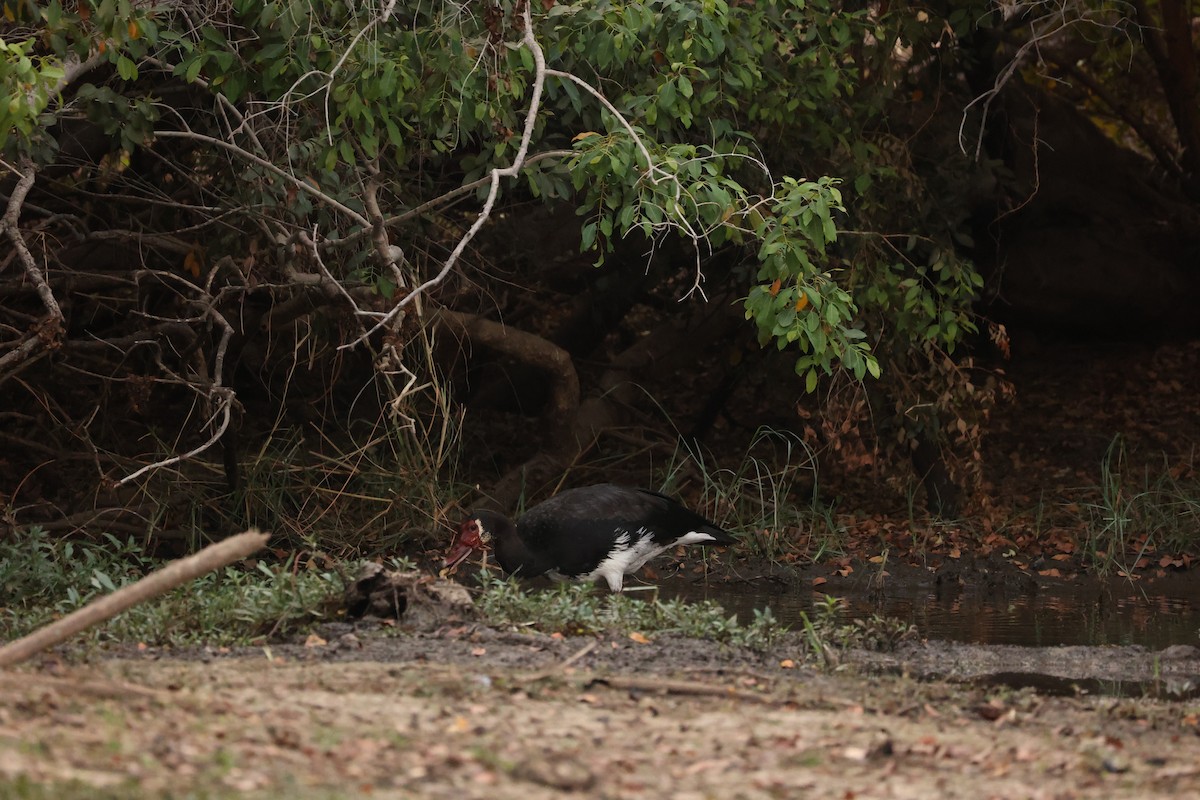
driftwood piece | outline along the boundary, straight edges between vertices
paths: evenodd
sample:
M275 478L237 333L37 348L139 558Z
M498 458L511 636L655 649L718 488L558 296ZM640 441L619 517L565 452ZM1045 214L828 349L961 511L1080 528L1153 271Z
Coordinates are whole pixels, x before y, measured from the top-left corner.
M0 647L0 667L10 666L26 660L41 651L55 645L84 630L107 620L132 607L162 594L188 581L251 555L266 544L270 534L250 530L212 545L191 556L177 560L133 583L94 601L82 608L22 638Z
M367 563L345 591L344 604L348 618L360 618L367 616L400 620L408 627L423 630L431 629L451 621L473 616L473 602L466 588L460 584L418 572L392 572L375 563Z

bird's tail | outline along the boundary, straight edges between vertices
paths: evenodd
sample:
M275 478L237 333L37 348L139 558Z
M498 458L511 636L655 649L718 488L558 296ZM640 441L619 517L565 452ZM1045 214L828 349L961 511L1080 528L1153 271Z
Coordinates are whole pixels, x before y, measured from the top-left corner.
M728 545L735 544L738 540L735 536L724 530L714 525L709 524L698 528L697 532L713 537L711 541L698 542L698 544L711 545Z

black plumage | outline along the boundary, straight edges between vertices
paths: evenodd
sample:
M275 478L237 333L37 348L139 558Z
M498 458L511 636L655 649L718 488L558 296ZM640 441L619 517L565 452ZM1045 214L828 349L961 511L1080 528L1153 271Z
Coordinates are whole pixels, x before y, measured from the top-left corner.
M471 515L462 524L445 562L451 568L477 551L491 549L505 573L529 577L546 574L553 577L584 580L605 579L611 590L620 592L624 575L633 573L653 557L678 544L732 544L736 541L729 533L665 495L646 490L605 484L567 490L527 511L516 524L501 514L485 510Z

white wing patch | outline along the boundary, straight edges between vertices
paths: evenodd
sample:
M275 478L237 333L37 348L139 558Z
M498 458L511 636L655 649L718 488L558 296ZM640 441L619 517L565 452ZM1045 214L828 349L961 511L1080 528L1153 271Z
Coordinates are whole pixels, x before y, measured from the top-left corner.
M616 538L608 556L590 573L586 577L587 581L603 578L612 592L621 592L624 575L636 572L650 560L671 547L682 544L690 544L714 541L714 537L708 534L692 531L666 544L656 543L652 537L652 532L642 526L635 531L636 540L631 542L632 537L629 531L622 531Z
M675 541L672 545L683 545L716 541L714 537L710 534L693 531L686 534Z

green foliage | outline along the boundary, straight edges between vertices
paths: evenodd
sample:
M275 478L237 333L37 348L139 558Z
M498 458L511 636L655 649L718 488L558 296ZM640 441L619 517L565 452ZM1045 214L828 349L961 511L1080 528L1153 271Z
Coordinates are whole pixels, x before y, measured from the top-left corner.
M825 594L816 604L812 616L801 611L802 633L805 644L815 660L827 667L836 667L840 660L840 652L851 649L861 649L880 652L893 652L902 642L915 638L918 632L915 626L900 619L874 614L867 618L858 618L847 623L843 620L845 605L843 599Z
M730 243L749 247L759 262L757 282L748 287L746 309L764 342L799 350L796 366L810 390L840 364L858 379L879 373L858 308L830 254L843 201L834 178L774 180L755 154L779 141L793 140L804 154L849 148L857 131L847 120L879 113L886 92L864 82L864 37L886 33L885 22L834 3L781 0L751 5L710 0L673 0L651 4L557 3L534 21L550 67L580 75L609 96L611 110L571 81L550 76L534 147L557 146L587 131L608 131L576 142L577 156L556 173L548 163L528 170L530 191L545 199L568 197L572 184L585 217L582 247L603 253L615 239L637 229L651 238L680 232L705 251ZM89 42L103 41L115 71L105 86L85 84L78 96L84 109L129 151L146 142L163 118L139 87L149 65L238 106L250 102L288 120L287 139L270 143L266 155L354 210L363 208L357 193L363 163L377 161L413 196L432 169L460 164L466 181L512 159L535 67L513 6L504 3L488 15L462 15L434 3L381 23L370 5L335 2L318 5L241 0L193 25L152 7L130 17L129 0L102 0L83 17L50 4L40 20L60 60ZM351 234L362 228L252 164L246 167L257 179L236 187L247 201L290 218L312 217L325 229ZM945 318L936 329L950 339L962 322ZM21 106L24 136L32 131L34 113ZM18 58L13 69L24 75L38 68ZM49 63L39 70L44 85L56 69ZM618 123L613 108L634 125Z
M32 135L42 113L50 102L53 89L66 74L58 60L50 57L31 55L36 39L10 43L0 39L0 147L4 146L13 134L27 138Z
M79 89L76 96L83 106L89 119L97 124L104 132L118 140L124 163L128 165L129 153L152 139L154 126L159 118L159 111L152 98L146 96L128 97L108 87L86 84Z
M599 103L572 82L550 78L537 138L550 145L596 129L617 132L584 137L569 168L585 214L583 249L598 248L636 228L653 237L674 228L710 248L732 241L755 242L760 268L746 304L763 340L801 348L797 368L810 388L841 363L857 378L879 373L854 302L831 266L828 249L837 239L834 214L844 208L833 179L769 181L764 196L737 181L751 153L782 140L797 152L852 170L857 195L887 175L880 148L861 138L892 92L885 80L867 80L869 70L896 72L890 47L864 47L864 40L919 42L941 32L935 19L901 9L879 18L829 2L803 3L790 0L731 5L719 0L673 0L651 4L557 3L535 23L550 66L580 75L602 88L649 148L652 165L639 158L630 136ZM53 55L28 58L34 39L6 46L4 85L29 84L31 103L11 93L9 127L28 137L48 100L47 87L63 75L59 61L90 43L103 41L118 78L106 88L87 86L80 96L85 108L130 149L149 138L157 114L127 93L145 72L140 62L148 53L180 80L202 86L232 103L268 103L290 118L287 162L353 207L349 177L364 160L383 159L395 174L414 173L429 159L456 153L470 178L512 157L532 76L533 58L520 45L514 9L501 5L498 16L460 15L434 4L370 29L373 7L343 2L314 5L240 0L194 27L151 8L134 12L128 0L92 2L86 19L55 1L40 12ZM921 317L910 325L952 347L970 327L963 304L977 288L977 276L945 250L931 254L914 276L906 265L889 264L863 287L863 300L883 312ZM531 169L531 189L546 198L566 196L566 183ZM264 175L265 202L276 205L287 187Z
M514 579L502 580L483 572L481 578L485 591L476 599L476 605L486 621L493 625L576 635L640 633L647 636L671 633L757 649L767 648L785 630L775 619L769 609L755 611L754 620L744 625L713 601L687 602L682 600L634 599L630 594L598 594L593 586L581 584L563 584L551 590L525 592Z
M961 4L943 16L923 5L892 3L885 9L826 0L659 0L643 3L574 1L532 7L532 32L548 66L539 112L530 124L532 162L518 181L502 181L493 221L530 200L572 203L581 217L581 247L607 268L606 257L623 237L682 237L696 248L694 293L714 283L740 297L762 345L786 351L809 393L840 372L858 381L892 372L890 387L900 409L975 403L963 376L941 364L976 327L970 307L982 283L970 260L969 163L952 157L954 138L919 115L918 94L937 91L943 108L962 104L950 89L963 69L955 46L990 18L988 2ZM58 138L82 113L110 137L112 152L72 168L63 188L119 195L120 213L79 198L86 230L118 229L175 249L144 248L152 269L178 270L180 231L201 232L183 267L201 280L186 287L189 325L209 325L198 286L226 309L285 305L310 289L294 273L333 278L327 297L381 300L376 312L435 274L473 219L466 186L479 197L488 187L471 182L510 165L523 138L539 59L525 40L523 3L506 0L471 13L452 3L386 4L239 0L218 4L134 4L129 0L34 3L6 41L0 81L11 99L0 103L5 154L23 151L42 164L53 162ZM419 358L419 335L396 332L397 357L422 386L433 370ZM358 332L316 321L304 346L341 345ZM100 52L104 61L68 85L60 103L53 91L67 67ZM914 396L912 375L937 378L926 396ZM421 410L431 416L447 412L436 400ZM393 266L386 255L393 247L406 255ZM171 364L178 374L192 374L196 366ZM277 352L272 340L253 352Z
M48 136L48 128L56 124L65 110L57 94L67 74L67 65L76 65L98 51L112 64L122 82L133 83L139 78L138 62L146 56L157 42L158 30L154 7L135 6L130 0L85 0L66 8L60 0L52 0L48 3L19 6L21 18L14 18L17 34L34 34L20 41L10 41L7 35L0 39L0 109L0 151L10 155L17 149L38 151L44 158L53 152L54 140Z
M861 380L868 371L878 378L880 368L863 341L865 334L851 324L856 311L850 296L835 283L831 271L823 269L827 248L836 240L833 212L843 210L836 180L800 181L786 177L764 197L750 192L729 175L731 164L749 156L745 152L721 153L707 146L681 145L654 148L648 163L632 137L624 131L606 136L587 134L576 145L577 157L569 163L575 188L586 193L582 209L591 219L582 226L581 248L602 250L613 240L638 229L649 240L669 231L690 238L698 248L716 249L730 242L758 241L758 280L765 283L752 287L746 302L746 317L757 324L762 345L772 341L781 349L796 343L803 354L797 362L796 371L805 376L808 391L815 389L819 369L829 376L838 361Z
M107 623L82 635L93 641L115 641L178 645L197 643L216 645L244 644L298 621L317 618L324 604L343 589L342 577L331 572L295 568L291 560L273 567L260 561L254 569L231 567L198 578L154 600L136 606ZM34 527L0 544L0 638L16 638L83 606L95 598L135 581L157 565L133 539L122 541L108 534L101 543L53 540L42 530Z
M786 176L777 183L754 152L788 130L808 149L831 148L848 137L835 118L818 112L853 94L861 76L845 54L868 21L865 11L848 12L823 2L814 7L788 2L754 4L666 2L641 6L556 5L548 15L561 39L547 47L570 70L597 69L603 85L621 87L610 99L620 112L637 121L636 133L648 141L679 142L648 149L651 161L638 153L626 131L582 138L571 166L575 188L588 191L580 211L591 218L583 227L583 249L603 249L614 239L637 229L651 239L669 230L693 240L699 252L709 252L728 243L753 245L760 267L746 300L747 318L755 321L762 342L801 350L795 367L810 392L840 364L860 380L868 373L878 376L880 367L866 345L854 301L837 283L826 249L836 241L835 213L844 210L836 179L800 180ZM614 128L611 116L601 119L569 81L561 83L569 103L555 110L564 122L588 133L599 124ZM801 116L805 119L803 135L794 126Z

